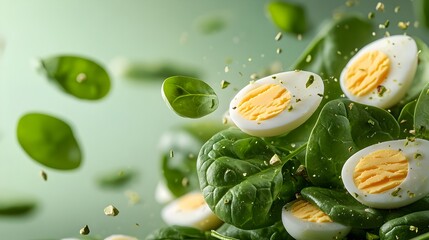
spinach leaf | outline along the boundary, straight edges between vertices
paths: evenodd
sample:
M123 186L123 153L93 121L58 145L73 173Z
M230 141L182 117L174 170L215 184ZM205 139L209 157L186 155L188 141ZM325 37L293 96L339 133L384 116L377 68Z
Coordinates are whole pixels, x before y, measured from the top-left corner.
M93 100L100 99L107 95L110 89L110 78L106 71L97 63L92 60L82 57L62 55L51 57L41 60L44 69L48 77L61 87L63 91L80 99Z
M294 157L305 148L305 146L290 154L285 153L276 149L260 138L248 135L235 128L230 128L215 135L205 143L200 152L197 161L197 170L201 189L208 205L221 220L242 229L252 229L270 226L280 219L280 211L285 202L284 197L281 193L284 189L282 168L284 163ZM278 157L279 161L270 161L274 156Z
M416 136L427 139L429 139L429 82L422 90L416 104L414 115L414 125L416 132Z
M278 1L271 1L266 7L270 18L277 27L283 31L286 32L298 34L302 34L306 32L308 27L305 9L304 7L298 4L293 4L288 2Z
M380 239L384 240L409 239L413 237L416 237L424 233L429 232L429 211L421 211L419 212L415 212L389 221L382 225L380 229Z
M80 166L82 159L82 154L77 141L75 138L71 128L67 123L55 117L40 113L28 113L21 117L18 123L17 130L17 135L18 141L26 153L37 162L48 167L61 170L69 170L78 168Z
M207 239L205 240L213 239L215 239L210 236L210 232L204 232L198 229L190 227L179 226L173 225L156 230L145 238L147 240L186 240L195 239L202 240Z
M426 0L414 0L413 2L417 18L418 18L420 24L429 29L429 2Z
M344 99L337 99L326 104L322 110L310 136L306 154L306 166L309 179L315 186L321 186L338 188L344 186L340 178L342 166L349 157L359 150L376 143L391 140L398 138L400 130L399 125L393 116L386 111L378 108L357 103Z
M251 230L245 230L241 229L229 224L224 224L216 231L219 233L226 236L231 237L238 239L257 240L261 239L278 240L291 240L293 239L286 231L281 221L280 221L268 227Z
M344 68L351 56L349 54L360 48L368 43L372 41L372 34L373 29L370 22L361 18L353 16L349 16L334 20L326 24L304 52L292 66L291 69L298 69L310 71L317 73L324 79L325 89L324 98L318 109L308 121L299 127L287 134L284 138L282 142L284 146L300 145L306 142L317 119L318 114L322 108L328 101L342 97L343 93L338 82L342 69ZM308 56L311 56L311 61L308 61Z
M409 132L414 129L414 116L416 104L416 100L411 102L410 102L403 107L399 116L398 120L400 127L400 138L405 139L405 138L414 135Z
M205 15L197 19L196 25L199 32L206 35L213 34L217 33L221 31L227 26L227 22L225 16L222 16L222 14L219 13L215 14Z
M123 168L125 169L121 169L109 170L105 172L101 173L97 176L97 182L100 187L107 188L119 188L124 186L136 178L137 174L138 173L133 170Z
M37 205L36 201L33 199L29 197L15 196L11 195L5 195L0 198L0 217L9 216L23 216L28 214L34 211Z
M199 189L199 184L196 169L196 160L201 147L206 141L216 133L225 128L225 126L219 123L207 121L206 122L202 122L183 125L178 126L171 129L163 134L160 139L160 147L162 167L162 172L166 185L174 196L178 197L193 190Z
M381 226L384 222L384 215L386 214L386 210L381 210L370 208L360 203L351 196L346 191L340 190L335 190L317 187L306 187L301 192L302 197L317 206L330 217L333 221L357 228L376 228Z
M425 240L429 239L429 232L419 235L418 236L411 239L409 240Z
M164 80L162 87L163 98L170 108L180 116L191 118L200 118L216 110L218 106L218 99L213 89L205 82L191 77L173 76Z

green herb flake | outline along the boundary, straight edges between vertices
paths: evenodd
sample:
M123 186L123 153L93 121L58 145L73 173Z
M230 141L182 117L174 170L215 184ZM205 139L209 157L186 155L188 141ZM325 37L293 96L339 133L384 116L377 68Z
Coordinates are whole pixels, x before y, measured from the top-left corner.
M89 225L85 225L84 227L80 229L79 233L82 235L88 235L90 232L90 230L88 226Z
M369 12L368 15L368 19L373 19L375 16L374 12Z
M290 105L287 110L289 111L289 112L293 110L293 106L291 105Z
M377 240L381 238L378 236L378 235L367 232L366 233L366 240Z
M310 87L313 83L314 81L314 75L310 75L306 83L306 88Z
M282 32L278 32L276 36L275 37L275 41L280 41L281 40L283 35Z
M394 12L397 13L400 11L400 6L396 6L394 9Z
M385 7L383 3L382 2L378 2L375 9L378 11L383 12Z
M223 89L227 88L230 84L230 82L223 80L222 80L220 84L221 85L221 89Z
M41 176L44 181L47 181L48 177L47 173L45 171L41 170L40 173Z
M181 182L182 186L184 187L188 187L190 183L189 179L186 177L184 177Z
M368 124L369 124L373 126L375 125L375 124L374 120L370 119L368 120Z
M413 157L415 158L413 159L418 159L422 157L422 154L418 153L415 153Z
M390 24L390 21L388 20L386 20L384 24L384 28L388 28Z
M401 190L401 188L398 188L392 192L391 195L394 197L399 197L397 196L401 197L401 195L399 195L399 193Z
M117 216L119 214L119 210L115 207L112 205L110 205L104 208L104 214L107 216Z
M401 21L399 22L398 23L398 27L403 30L405 30L409 27L410 23L411 22L405 22Z
M386 87L385 87L382 85L378 85L377 88L377 92L379 97L382 97L385 93L387 91Z
M281 48L277 48L276 51L277 54L281 54L282 53L282 49Z

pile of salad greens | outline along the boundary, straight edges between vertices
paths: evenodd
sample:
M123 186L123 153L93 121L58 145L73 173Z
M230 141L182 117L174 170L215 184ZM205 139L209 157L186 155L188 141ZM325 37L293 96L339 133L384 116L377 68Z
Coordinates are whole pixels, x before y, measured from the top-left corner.
M373 144L396 139L415 138L429 139L429 48L423 41L413 36L419 50L417 72L407 95L395 106L389 109L382 109L353 102L345 98L338 81L340 73L352 55L363 46L375 40L372 24L368 20L353 16L343 16L326 25L291 68L317 73L324 79L325 91L323 100L318 109L304 124L287 134L280 136L264 138L249 135L234 127L226 127L211 136L199 137L200 145L195 144L186 149L175 149L175 155L183 151L182 163L171 169L173 158L168 157L169 152L174 146L165 147L163 151L163 170L166 184L176 197L199 188L211 209L224 223L220 228L207 232L188 227L172 226L162 228L149 235L146 239L292 239L281 223L281 211L284 205L299 196L317 206L334 221L353 228L346 239L427 239L429 230L429 196L405 207L387 210L371 208L356 201L345 189L340 177L342 166L348 158L358 151ZM202 117L216 110L218 103L216 95L209 85L197 79L184 77L172 77L166 79L163 85L164 98L171 109L181 116L193 118ZM266 164L275 153L282 162L275 164ZM196 146L201 146L197 157L187 158ZM191 184L181 185L176 179L192 179ZM200 128L201 133L208 128Z

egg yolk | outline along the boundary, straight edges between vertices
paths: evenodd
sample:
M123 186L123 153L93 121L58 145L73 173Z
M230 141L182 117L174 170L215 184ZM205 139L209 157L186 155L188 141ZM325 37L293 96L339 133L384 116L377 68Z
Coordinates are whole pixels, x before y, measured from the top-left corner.
M206 203L205 202L203 195L199 193L192 193L194 194L189 194L184 196L179 200L178 204L178 208L182 211L191 211L197 209Z
M359 189L367 193L372 194L381 193L394 188L401 184L407 176L408 172L408 160L399 150L383 149L371 153L360 159L354 170L353 178L356 185Z
M298 200L292 205L291 209L292 215L296 217L305 221L320 223L323 223L332 222L332 221L329 216L313 205L307 201L303 200Z
M244 96L240 102L237 107L238 112L247 120L254 120L258 121L265 120L272 118L276 116L285 110L288 106L291 100L291 94L286 88L279 84L264 84L250 91Z
M381 85L389 73L390 67L390 60L387 55L380 51L371 51L364 54L351 64L346 74L346 87L350 93L356 96L363 96L369 93L377 88L377 86Z

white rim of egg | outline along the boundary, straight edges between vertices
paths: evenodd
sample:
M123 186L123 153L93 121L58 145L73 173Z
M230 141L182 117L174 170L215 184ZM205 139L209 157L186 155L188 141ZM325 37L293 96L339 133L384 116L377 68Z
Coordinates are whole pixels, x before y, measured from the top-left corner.
M125 235L117 234L116 234L105 238L104 240L138 240L137 238Z
M300 219L296 217L292 214L291 207L297 200L287 203L283 208L282 213L282 222L287 232L293 237L298 239L307 240L319 239L322 233L333 235L331 239L341 239L347 235L350 231L351 227L335 222L329 222L323 223L311 222Z
M429 192L429 175L421 176L423 175L414 173L419 169L429 169L429 156L426 156L418 147L423 143L427 146L429 146L429 141L421 139L416 139L412 141L405 139L400 140L396 140L378 143L379 144L372 145L357 152L349 158L343 166L341 175L344 185L349 193L357 200L366 206L383 209L390 209L405 206L414 202L426 196ZM353 177L354 170L360 159L373 152L382 149L387 149L398 150L408 159L408 174L402 183L396 187L380 193L372 194L362 191L355 185ZM385 195L393 196L387 205ZM416 181L422 184L415 184ZM416 157L416 153L421 155Z
M302 124L316 111L323 97L324 89L324 85L320 76L315 73L299 70L274 74L250 83L237 93L230 103L229 112L231 118L235 125L244 132L254 136L267 137L280 135L289 132ZM291 97L290 103L292 109L286 109L274 117L262 121L250 120L243 117L237 110L237 106L242 98L250 91L264 84L279 84L285 88L290 93ZM306 87L307 82L312 74L314 78L312 84Z
M397 35L393 36L382 38L368 44L358 51L349 61L341 73L340 78L341 88L347 97L353 101L382 108L387 108L392 106L399 102L405 95L411 84L417 69L418 55L418 51L416 43L413 38L403 35ZM363 96L357 96L348 92L345 85L347 71L353 63L357 60L364 54L370 51L376 51L376 50L380 51L389 57L391 64L388 74L384 82L394 82L399 86L393 90L389 89L380 97L376 89ZM406 70L400 63L405 63L411 66ZM396 79L391 79L393 75Z

